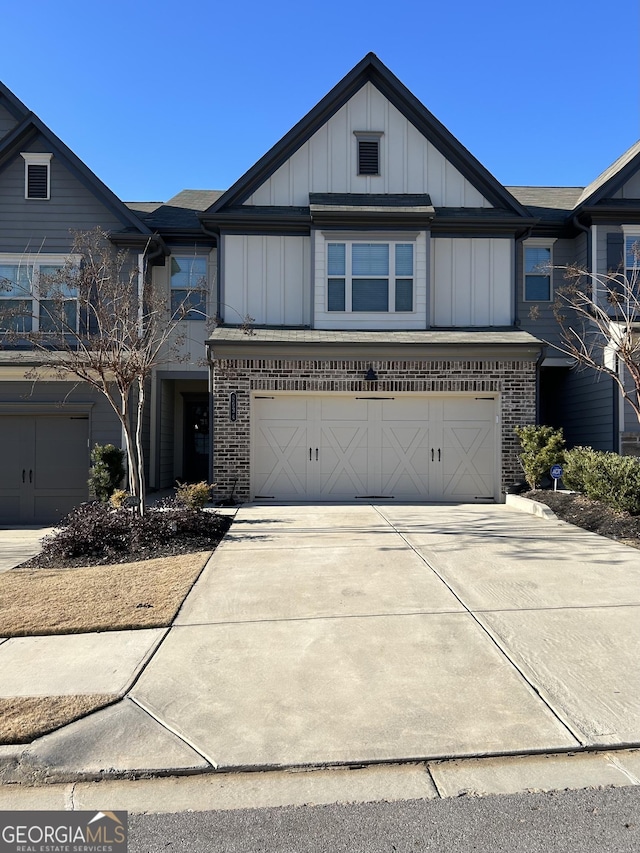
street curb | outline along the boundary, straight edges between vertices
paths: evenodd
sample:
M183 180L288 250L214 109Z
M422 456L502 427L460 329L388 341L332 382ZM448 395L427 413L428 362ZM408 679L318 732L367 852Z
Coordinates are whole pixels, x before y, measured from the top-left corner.
M519 496L507 493L505 502L507 506L519 511L538 516L546 520L558 520L556 514L547 506L543 503Z

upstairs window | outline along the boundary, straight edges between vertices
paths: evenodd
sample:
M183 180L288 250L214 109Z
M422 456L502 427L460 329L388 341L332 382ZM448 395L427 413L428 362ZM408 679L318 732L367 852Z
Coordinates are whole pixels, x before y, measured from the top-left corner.
M63 258L52 256L40 256L35 261L26 263L20 258L0 255L0 329L21 333L64 333L78 330L78 292L72 281L65 281L68 269Z
M536 302L551 301L553 297L551 277L552 267L552 243L543 244L537 241L528 241L524 246L524 301L529 302Z
M363 176L376 176L380 175L380 149L381 133L361 132L355 132L357 144L357 157L358 175Z
M52 158L52 154L31 153L22 153L25 163L25 198L35 200L48 200L50 197L50 162Z
M414 243L359 242L327 243L327 311L332 312L412 312L414 300Z
M183 315L184 319L189 320L202 321L206 320L207 305L206 303L208 287L207 264L207 257L202 255L180 256L171 256L171 309L172 315L177 316Z

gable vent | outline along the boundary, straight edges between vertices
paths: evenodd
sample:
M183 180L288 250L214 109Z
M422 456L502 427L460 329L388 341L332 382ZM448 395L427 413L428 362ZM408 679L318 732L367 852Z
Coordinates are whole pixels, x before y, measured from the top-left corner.
M48 199L48 165L34 164L27 164L27 198L32 199Z
M372 140L358 139L358 175L379 175L379 140Z

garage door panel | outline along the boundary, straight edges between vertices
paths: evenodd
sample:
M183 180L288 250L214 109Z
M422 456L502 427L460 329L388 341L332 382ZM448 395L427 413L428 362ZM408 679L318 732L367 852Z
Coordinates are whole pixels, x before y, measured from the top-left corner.
M479 500L495 498L496 456L495 399L464 397L346 397L275 397L268 401L256 398L254 430L254 495L315 500L347 500L374 495L402 500Z
M8 415L0 418L0 444L6 457L3 461L3 475L0 479L0 518L5 523L51 523L59 520L75 506L88 498L89 452L88 446L89 430L89 416L51 415L18 416Z

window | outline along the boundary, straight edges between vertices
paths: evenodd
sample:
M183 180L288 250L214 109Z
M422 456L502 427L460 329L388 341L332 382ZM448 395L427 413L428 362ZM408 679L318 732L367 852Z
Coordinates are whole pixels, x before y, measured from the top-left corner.
M551 274L552 270L552 243L530 240L525 243L524 248L524 301L552 301L552 294Z
M12 256L0 256L0 329L23 333L41 332L46 333L60 332L69 329L78 330L78 293L72 282L65 280L61 272L67 269L64 258L57 256L39 256L34 261Z
M208 287L207 270L207 256L190 256L171 256L171 310L173 315L184 313L184 319L191 320L206 320L206 299Z
M31 153L22 153L25 163L25 199L48 200L50 197L50 162L52 158L52 154Z
M358 175L367 176L376 176L380 175L380 139L382 134L378 132L355 132L357 144Z
M359 242L327 243L327 311L335 312L412 312L414 299L414 243Z
M624 228L624 235L625 265L625 272L628 282L634 282L637 280L640 273L640 232L634 229Z

